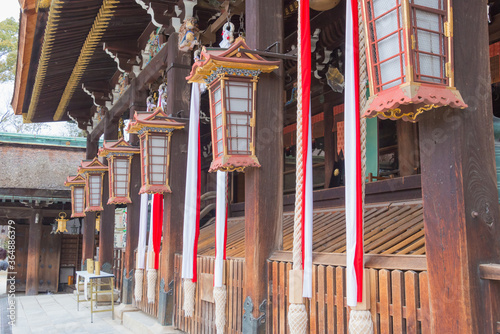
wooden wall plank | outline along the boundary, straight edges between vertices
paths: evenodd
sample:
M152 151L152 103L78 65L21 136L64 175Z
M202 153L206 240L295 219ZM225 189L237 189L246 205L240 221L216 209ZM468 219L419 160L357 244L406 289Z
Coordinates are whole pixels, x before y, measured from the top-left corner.
M370 304L371 306L370 311L375 325L374 327L374 331L375 333L379 333L379 319L377 311L378 298L379 292L379 286L378 282L379 276L379 271L375 269L370 269Z
M318 301L318 282L317 284L318 276L318 267L313 265L312 272L312 297L310 301L309 316L309 321L310 333L318 333L318 306L319 308Z
M326 334L326 318L325 320L326 312L325 295L326 291L325 282L325 266L317 266L317 310L318 324L318 328L317 332L320 334ZM314 277L313 280L314 283Z
M390 320L390 303L391 299L390 292L391 294L390 279L390 272L384 269L379 271L379 285L380 307L380 333L384 334L388 334L392 331Z
M398 270L394 270L391 274L392 296L392 315L393 333L403 333L403 301L404 291L403 276L403 272Z
M279 323L280 332L278 333L285 334L287 331L286 314L286 310L287 306L284 297L280 302L280 310L279 314L280 324ZM281 262L280 264L279 262L279 292L281 296L285 296L286 284L285 286L286 278L285 272L286 270L286 263Z
M283 296L278 293L279 277L279 263L274 261L270 262L272 269L272 280L273 284L272 287L273 301L272 309L273 307L272 316L272 333L280 333L279 328L279 319L280 315L279 310L280 300Z
M405 273L405 285L406 317L407 333L417 333L417 309L418 287L418 275L414 272L409 271Z
M327 284L326 288L327 318L327 330L329 334L332 334L336 332L335 309L335 272L333 267L329 266L326 269L326 280Z
M345 314L344 291L344 286L345 268L341 267L336 267L336 295L337 317L337 333L346 333L347 329L345 325L345 318L346 318Z
M420 311L421 317L420 321L421 323L421 329L422 333L428 333L431 331L430 322L430 306L428 281L428 277L427 272L422 272L418 275L419 283L419 295L420 307L421 313Z

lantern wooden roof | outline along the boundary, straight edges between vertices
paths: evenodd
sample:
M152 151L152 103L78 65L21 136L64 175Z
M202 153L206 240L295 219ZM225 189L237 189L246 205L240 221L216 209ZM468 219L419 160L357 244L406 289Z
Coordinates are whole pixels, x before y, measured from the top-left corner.
M92 160L82 160L81 165L78 169L78 174L80 174L90 172L105 172L108 170L108 166L105 165L99 161L97 157L96 157Z
M81 186L85 185L85 178L80 174L78 174L74 176L68 176L64 184L66 187L77 186Z
M98 155L101 157L108 157L112 155L125 156L129 156L135 154L139 154L141 149L137 146L132 146L122 138L118 140L107 140L103 142L103 147L99 149Z
M219 74L218 71L225 74L234 75L257 76L260 72L269 73L279 67L280 61L268 61L258 55L247 53L243 51L240 52L239 49L250 49L243 38L239 36L229 49L225 50L218 49L208 51L204 47L201 53L201 60L195 63L190 74L186 79L191 83L196 82L203 82L213 74Z
M153 113L147 112L136 112L134 115L134 121L129 123L127 130L130 133L136 133L141 134L146 131L157 132L170 132L176 129L183 129L185 126L185 124L170 118L165 114L161 108L157 108Z

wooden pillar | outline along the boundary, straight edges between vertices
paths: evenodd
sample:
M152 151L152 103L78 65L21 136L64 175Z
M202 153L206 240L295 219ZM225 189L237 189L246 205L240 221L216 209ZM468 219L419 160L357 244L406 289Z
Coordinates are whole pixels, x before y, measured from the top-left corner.
M138 243L141 195L138 194L141 186L141 167L140 154L135 154L132 160L130 175L130 196L132 203L127 204L127 223L126 246L123 260L125 273L123 274L122 291L122 303L131 305L132 301L133 270L135 269L135 253ZM129 108L130 112L130 117L132 118L136 110L146 110L145 102L147 96L146 92L135 89L134 97L131 101ZM135 134L129 134L129 143L135 146L139 146L139 137Z
M102 200L104 209L101 213L101 218L99 238L99 261L104 271L110 270L113 268L114 246L115 205L108 205L106 204L109 198L109 172L104 174L103 183L103 189ZM116 140L118 136L118 123L107 117L105 120L104 135L104 140ZM104 159L104 164L107 164L107 159ZM110 113L106 114L110 116Z
M95 254L95 216L96 218L95 212L87 212L83 220L82 233L83 234L82 241L82 271L85 266L87 259L93 259Z
M40 250L41 246L42 224L42 213L40 209L32 209L30 220L29 232L28 249L27 271L26 286L26 295L34 295L38 294L39 282L39 274Z
M170 171L170 185L172 193L164 194L163 241L161 255L160 290L158 320L163 325L171 325L173 310L173 291L170 291L169 283L174 279L174 254L182 251L182 240L186 178L188 131L188 120L186 119L186 128L182 130L175 130L172 134L171 142ZM176 32L170 36L167 45L168 49L167 62L169 67L174 64L167 73L167 114L176 116L179 111L183 111L182 116L187 117L189 113L189 99L191 86L185 79L190 70L176 65L184 65L189 66L191 62L191 53L182 52L178 50L178 36Z
M419 123L424 217L429 289L431 333L494 333L493 321L500 321L499 304L490 303L490 299L499 300L498 289L488 291L488 281L479 278L479 263L498 263L500 258L500 219L496 181L489 65L487 18L484 3L476 1L455 1L453 13L454 26L455 83L469 107L464 110L447 109L426 111ZM490 296L491 291L496 291L497 296Z
M82 271L86 263L86 259L93 259L95 254L95 212L87 212L83 220L82 233L83 234L82 241ZM98 141L92 141L90 133L87 137L86 155L86 159L89 160L93 159L97 155L98 149Z
M397 128L398 153L399 171L400 176L407 176L417 174L420 162L419 160L418 131L417 124L400 120L396 122Z
M269 74L262 74L259 79L257 91L255 141L256 156L261 164L261 168L249 168L245 173L245 267L244 276L245 282L244 297L253 303L253 311L251 315L245 311L243 318L243 332L258 332L265 331L265 324L257 324L255 319L259 317L259 305L267 300L268 278L266 262L273 251L282 247L283 185L283 115L284 111L283 90L283 69L282 64L279 69ZM282 52L283 40L283 2L279 0L247 0L245 4L246 34L246 41L250 48L263 50L275 42L279 42L278 52Z
M90 160L94 158L97 154L98 150L98 141L92 141L90 133L87 137L86 155L86 159Z
M335 154L336 150L333 130L334 120L333 109L333 105L329 103L325 103L323 108L324 116L324 144L325 166L325 181L324 188L327 189L329 188L333 174L335 162Z

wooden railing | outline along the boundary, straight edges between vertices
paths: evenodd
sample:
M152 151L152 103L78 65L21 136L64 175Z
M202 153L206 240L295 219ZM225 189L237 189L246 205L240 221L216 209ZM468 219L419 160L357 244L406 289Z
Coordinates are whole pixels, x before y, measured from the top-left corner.
M194 316L190 318L185 317L182 309L183 305L183 294L181 274L182 256L177 254L175 257L174 268L174 288L175 292L174 327L184 332L193 334L200 333L215 333L215 304L211 301L207 301L210 296L213 279L214 261L214 257L204 256L198 256L197 273L198 277L198 281L195 299L195 309ZM224 333L233 334L242 333L243 303L244 299L243 292L243 281L244 259L228 259L226 262L226 268L225 279L227 290L226 319L226 325Z
M430 316L427 274L424 264L425 257L415 256L405 256L389 257L372 255L367 257L366 270L370 284L370 298L372 318L374 322L375 333L426 333L430 332L429 321ZM347 333L349 314L346 303L345 282L345 254L315 254L313 272L313 296L306 306L309 313L309 333ZM287 322L288 296L288 274L291 269L291 253L279 252L268 263L269 282L268 299L268 315L267 324L268 333L289 333ZM393 269L396 265L400 269Z
M133 297L133 305L138 308L145 313L157 318L158 314L158 306L159 292L160 288L159 287L161 267L162 261L159 261L158 277L155 288L156 293L155 294L155 301L152 303L148 303L147 292L147 287L148 283L147 276L147 270L144 270L144 273L142 289L142 299L139 303ZM135 282L132 289L132 293L135 297ZM147 265L147 251L145 257L145 262ZM135 259L137 255L137 252L135 252ZM161 257L161 251L159 255Z
M115 248L114 250L113 267L113 273L115 276L114 284L114 288L119 291L121 292L124 261L123 262L124 256L124 250L120 248Z

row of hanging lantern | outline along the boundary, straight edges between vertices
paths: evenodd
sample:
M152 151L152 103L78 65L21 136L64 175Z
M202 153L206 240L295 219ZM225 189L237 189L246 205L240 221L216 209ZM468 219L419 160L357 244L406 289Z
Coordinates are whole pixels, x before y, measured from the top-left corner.
M452 42L452 10L450 0L434 0L419 4L408 1L381 1L363 0L362 4L367 38L367 67L369 76L370 98L364 111L365 116L416 121L417 116L427 110L444 106L463 109L467 106L454 86ZM191 73L187 78L189 82L205 83L209 91L213 160L209 171L243 171L248 167L260 167L255 151L256 94L258 78L261 73L268 73L278 68L280 61L268 61L256 54L244 53L248 47L241 36L226 51L202 49L200 59L193 65ZM105 166L96 158L90 161L83 161L77 176L68 178L66 184L72 189L73 217L82 217L86 212L104 210L101 202L103 175L108 170L110 175L110 191L108 204L121 204L130 203L130 167L133 154L141 153L141 193L171 193L169 185L170 151L172 131L184 128L185 124L168 117L162 105L151 112L136 112L127 129L129 133L139 134L141 148L133 147L122 139L118 141L106 141L99 154L108 159L109 165Z
M248 167L260 167L255 151L256 94L258 78L261 73L268 73L278 68L280 61L267 61L258 55L243 52L249 49L243 38L239 36L229 49L222 52L218 51L208 51L204 47L201 52L200 60L193 65L191 73L186 79L191 83L203 83L207 85L209 92L213 160L209 171L243 171Z
M127 131L132 134L138 134L140 139L140 147L133 146L122 138L118 140L104 141L103 147L99 149L98 157L107 159L108 165L103 164L96 156L93 160L83 160L78 170L78 175L68 177L65 183L66 186L71 187L72 205L72 217L85 217L86 212L99 212L104 210L102 200L104 175L107 171L109 175L109 198L106 204L127 204L132 202L130 196L131 161L134 155L140 153L141 167L141 184L140 193L167 193L171 192L169 184L170 154L170 145L172 132L177 129L183 129L185 124L168 117L164 111L164 106L160 104L151 112L135 112L133 121L129 123Z

